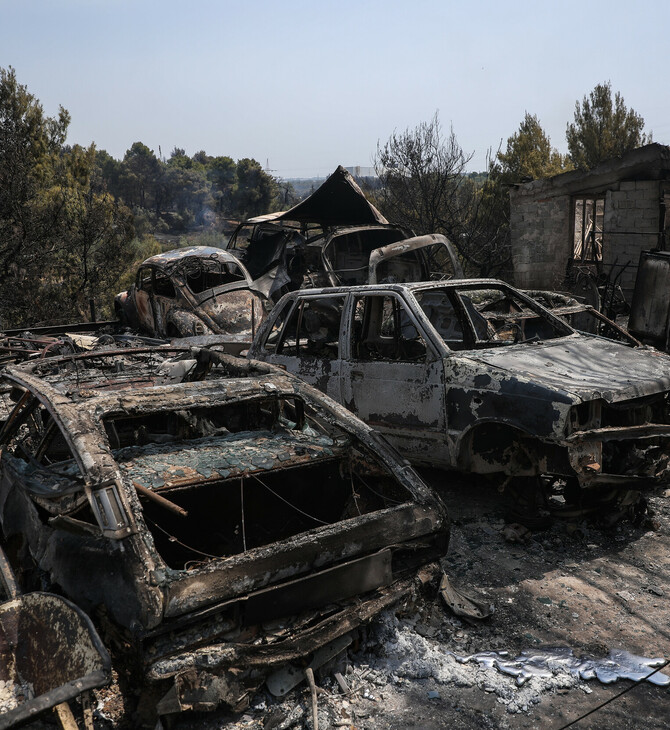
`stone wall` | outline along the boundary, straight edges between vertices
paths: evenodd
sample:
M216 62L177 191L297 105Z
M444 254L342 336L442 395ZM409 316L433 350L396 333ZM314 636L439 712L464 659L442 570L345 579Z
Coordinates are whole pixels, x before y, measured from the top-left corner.
M618 281L629 301L632 295L641 250L655 249L658 244L659 232L660 190L658 181L631 181L618 183L618 189L609 190L606 195L603 247L603 267L606 272L612 272L612 277L616 276L628 262Z
M572 231L571 200L575 194L592 195L588 190L561 195L554 189L551 195L532 195L522 189L511 191L511 241L515 283L522 288L545 289L563 289L568 259L572 256ZM657 247L659 239L660 190L658 181L644 180L627 182L614 182L605 195L603 246L603 269L605 273L612 272L612 278L628 263L618 280L629 302L632 295L640 252Z
M536 200L511 190L511 212L510 219L512 255L515 283L519 288L542 289L560 289L565 275L567 261L571 251L570 220L570 197L566 195Z

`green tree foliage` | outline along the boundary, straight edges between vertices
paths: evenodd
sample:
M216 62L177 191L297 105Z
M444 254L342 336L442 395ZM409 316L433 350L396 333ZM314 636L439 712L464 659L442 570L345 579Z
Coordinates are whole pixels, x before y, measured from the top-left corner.
M644 134L644 119L632 109L627 109L623 97L617 91L613 98L610 81L597 85L581 102L577 101L575 105L574 122L567 125L566 137L570 156L574 166L583 169L591 169L605 159L618 156L652 141L652 136Z
M238 161L236 169L236 182L232 190L232 211L241 218L247 218L267 212L271 212L278 195L278 186L273 177L264 171L260 163L253 159L245 158Z
M160 163L154 152L145 145L139 141L134 143L124 156L121 180L124 201L127 205L148 208L152 207L155 203L156 192L155 188L160 170Z
M141 231L170 231L181 234L216 225L216 217L242 219L246 217L275 210L291 197L289 187L280 188L278 181L266 172L255 159L242 159L236 163L232 158L224 156L211 157L202 149L189 158L184 149L175 147L167 161L159 159L154 152L141 142L135 142L126 153L122 161L117 162L103 152L98 154L96 160L96 178L102 181L106 190L133 209L138 227Z
M222 215L232 210L232 193L237 177L236 164L233 159L227 156L218 156L213 158L209 158L206 164L207 174L212 186L212 192L215 202L216 211Z
M499 151L496 157L497 166L493 171L506 183L513 183L551 176L572 169L572 164L568 157L559 153L551 144L550 139L543 130L537 117L526 112L525 116L517 132L508 138L505 152Z
M132 221L128 210L116 204L109 195L91 185L95 148L64 147L70 117L62 107L57 117L47 117L39 103L16 78L15 70L0 69L0 273L4 281L0 295L0 317L4 327L21 326L54 319L68 321L85 315L89 298L111 303L112 280L132 235Z

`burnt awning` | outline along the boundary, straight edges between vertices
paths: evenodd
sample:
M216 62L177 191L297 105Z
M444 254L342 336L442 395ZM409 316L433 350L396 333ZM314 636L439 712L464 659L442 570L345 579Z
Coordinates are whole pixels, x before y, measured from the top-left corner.
M273 221L293 221L305 224L313 223L323 226L389 224L389 222L374 205L367 200L363 192L350 173L343 166L338 166L334 173L313 193L304 200L289 210L248 219L250 223Z

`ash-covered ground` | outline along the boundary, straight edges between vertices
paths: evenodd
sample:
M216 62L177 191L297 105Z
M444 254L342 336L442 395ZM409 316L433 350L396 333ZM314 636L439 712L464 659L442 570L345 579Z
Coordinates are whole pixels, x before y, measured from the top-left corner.
M638 526L625 521L605 530L585 521L554 521L548 529L524 535L505 529L505 503L494 484L480 478L455 477L435 470L423 474L437 488L447 504L453 520L451 546L441 564L453 582L495 605L495 613L487 620L477 622L455 617L438 598L434 584L377 619L366 631L361 641L316 675L319 728L354 728L361 730L396 728L538 728L558 730L610 699L610 703L575 724L574 728L667 728L670 724L670 688L621 678L610 685L582 678L559 663L536 673L521 684L515 677L473 661L463 663L457 659L481 652L508 652L510 657L557 647L570 648L575 657L605 663L617 649L642 657L670 659L670 490L659 489L648 496L652 514ZM278 730L313 728L310 689L303 683L280 700L261 690L244 713L233 715L228 712L175 718L170 724L177 730L251 729ZM132 727L132 717L123 714L123 702L111 689L99 693L95 728ZM347 692L334 679L337 671ZM670 676L670 665L661 671Z

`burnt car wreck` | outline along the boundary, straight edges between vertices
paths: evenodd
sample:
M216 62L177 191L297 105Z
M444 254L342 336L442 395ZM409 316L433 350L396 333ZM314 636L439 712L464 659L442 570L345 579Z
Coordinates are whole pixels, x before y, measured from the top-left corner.
M5 376L16 404L0 435L0 517L6 551L23 589L52 587L90 614L116 652L129 657L149 684L159 714L215 708L220 702L241 709L274 668L304 657L353 630L411 589L417 570L444 553L448 540L448 518L440 500L382 438L350 413L292 375L264 363L241 360L208 349L146 348L135 350L113 350L40 360L8 367Z
M255 217L240 224L227 242L226 250L238 258L249 271L256 289L275 303L285 293L296 289L393 281L398 282L444 279L463 276L461 265L449 240L442 233L417 236L408 228L390 223L366 197L349 172L340 166L315 192L289 210Z
M631 490L650 481L665 481L668 477L670 426L670 359L663 353L578 332L525 294L496 280L453 280L448 282L344 287L287 294L262 327L249 354L255 358L279 364L326 392L381 432L412 462L476 473L495 473L534 480L535 488L556 479L567 480L569 495L577 501L619 487Z
M144 261L139 267L135 282L128 291L119 293L114 300L115 311L121 323L155 337L170 338L221 334L250 340L264 316L265 297L254 288L248 271L236 257L220 249L201 246L193 246L158 254Z

